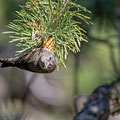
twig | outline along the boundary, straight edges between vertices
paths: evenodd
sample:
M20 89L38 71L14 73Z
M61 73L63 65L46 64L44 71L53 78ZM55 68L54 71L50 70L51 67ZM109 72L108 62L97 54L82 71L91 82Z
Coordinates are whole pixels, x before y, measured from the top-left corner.
M76 115L79 111L78 107L79 107L77 104L78 96L75 96L74 101L74 108Z
M108 44L108 40L106 39L101 39L97 38L87 35L88 39L92 40L93 41L102 43L107 44Z
M84 106L84 105L88 99L88 96L84 96L78 95L74 97L74 107L76 114L79 113Z
M74 87L73 85L74 89L74 95L77 95L79 91L79 80L78 76L79 68L79 54L80 53L74 55ZM74 102L75 113L78 113L77 104L76 105L77 101L76 103L77 97L75 97Z
M119 68L120 66L120 31L117 32L119 32L118 39L118 50L119 62Z
M119 59L118 57L119 67L120 67L120 30L117 25L117 24L114 23L114 25L113 23L114 27L118 33L118 55ZM120 68L119 70L120 73Z
M117 62L116 62L113 48L113 45L109 43L108 45L109 49L109 53L111 62L114 70L116 74L120 75L119 74L119 70L117 66Z
M23 105L25 103L27 96L30 90L30 85L34 82L36 77L37 77L37 74L32 74L32 75L28 83L23 96L22 99Z

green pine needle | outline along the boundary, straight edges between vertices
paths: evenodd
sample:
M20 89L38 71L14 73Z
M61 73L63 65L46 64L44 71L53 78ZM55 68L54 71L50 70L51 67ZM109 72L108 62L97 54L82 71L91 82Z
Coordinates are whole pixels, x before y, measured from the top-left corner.
M82 11L90 13L86 8L73 2L70 0L29 0L31 1L26 3L26 6L21 6L22 10L16 12L17 19L10 23L8 26L12 31L6 32L7 33L12 33L13 35L14 36L9 36L13 39L9 42L17 42L17 46L22 48L21 49L21 50L15 53L20 54L26 52L39 44L43 41L45 41L48 37L52 36L52 37L55 42L55 54L58 58L59 62L62 62L64 66L64 60L68 59L67 58L68 54L68 50L69 50L75 53L80 51L81 41L86 41L86 38L85 33L87 32L80 27L81 23L72 19L75 17L80 20L85 22L86 24L90 24L92 23L88 20L90 19L89 17L82 14L81 11ZM39 36L36 35L39 30Z

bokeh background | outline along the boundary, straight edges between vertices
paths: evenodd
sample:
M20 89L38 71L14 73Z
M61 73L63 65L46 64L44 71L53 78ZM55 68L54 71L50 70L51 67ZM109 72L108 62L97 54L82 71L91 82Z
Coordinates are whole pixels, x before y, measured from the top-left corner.
M81 52L76 54L69 53L69 57L66 63L67 68L65 68L61 65L58 72L57 70L51 74L37 74L25 71L15 68L10 68L0 69L0 119L6 118L4 119L8 120L9 117L12 120L24 119L27 120L65 120L67 119L72 120L73 116L75 116L75 109L81 109L83 102L81 98L88 96L93 92L93 90L99 86L112 81L116 79L117 76L120 72L120 0L77 0L77 3L83 5L93 13L87 15L91 17L91 21L95 24L91 25L86 25L83 21L81 26L87 31L86 37L87 35L88 42L82 43L81 48ZM8 31L7 24L15 18L14 12L20 9L19 5L25 5L26 0L0 0L0 57L14 57L16 49L15 44L9 44L10 39L8 35L1 33L7 31ZM76 101L75 96L80 96Z

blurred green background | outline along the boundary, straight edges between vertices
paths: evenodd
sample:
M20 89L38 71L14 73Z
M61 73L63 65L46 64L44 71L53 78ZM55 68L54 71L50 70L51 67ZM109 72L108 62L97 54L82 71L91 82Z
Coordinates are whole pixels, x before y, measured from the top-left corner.
M88 42L82 43L81 48L81 52L76 54L69 53L69 57L66 62L67 68L60 66L60 70L55 72L51 74L46 75L36 74L14 68L0 69L0 102L1 112L11 117L24 116L24 112L26 114L25 119L34 120L61 120L72 119L75 114L74 105L74 96L79 95L87 96L91 94L95 88L99 86L112 81L116 79L120 72L120 27L120 4L119 0L77 0L77 3L83 5L93 13L87 15L91 17L91 21L95 24L87 26L83 22L81 26L87 31L86 37L87 35ZM19 5L23 5L28 1L24 0L0 0L0 57L13 57L17 48L16 49L15 44L9 44L10 39L7 35L3 35L2 32L7 31L7 26L9 22L15 18L14 12L20 9ZM34 78L34 82L30 83L28 82Z

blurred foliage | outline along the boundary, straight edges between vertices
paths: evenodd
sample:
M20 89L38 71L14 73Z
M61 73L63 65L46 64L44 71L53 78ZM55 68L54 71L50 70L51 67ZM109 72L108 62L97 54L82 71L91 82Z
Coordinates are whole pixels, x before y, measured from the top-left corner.
M5 9L4 13L5 11L5 16L9 23L9 20L12 20L15 16L13 14L16 10L20 10L20 8L18 4L19 3L21 4L19 5L24 5L25 3L25 1L23 0L18 1L20 0L16 1L18 0L1 0L1 2L3 5ZM7 4L6 5L6 3L7 3Z
M6 27L9 21L9 20L13 20L15 16L13 13L17 10L21 9L20 8L18 4L19 2L22 6L23 4L24 6L25 2L24 0L0 0L0 47L4 47L8 44L9 38L8 40L8 36L3 36L2 33L3 32L7 30L7 28Z
M113 48L115 59L118 64L119 60L118 43L119 38L118 37L118 32L115 28L114 26L115 22L115 14L116 6L115 4L116 0L77 0L77 3L84 6L89 10L92 11L92 15L91 13L90 16L94 22L94 24L89 26L86 26L84 22L82 22L82 26L88 33L88 43L82 43L82 45L80 54L78 54L80 59L76 62L79 67L78 72L78 80L77 82L74 78L74 58L73 54L70 54L66 63L67 64L67 68L65 69L61 67L59 74L54 73L56 74L53 75L62 80L58 81L61 82L67 93L66 97L69 98L67 102L73 100L74 92L75 87L74 84L77 84L78 89L78 93L81 95L87 95L91 93L95 88L107 82L110 82L115 79L116 75L111 60L110 50L108 44L101 42L103 40L108 41L114 46ZM0 7L2 10L0 13L2 12L4 14L0 14L0 24L2 25L0 31L1 29L0 33L6 31L6 26L9 20L13 19L13 15L12 13L17 10L19 10L18 3L13 0L2 0L2 3L0 0L1 6L3 6L3 2L5 7ZM53 115L54 113L54 119L59 119L66 120L66 116L70 120L73 115L72 113L71 115L71 111L67 113L66 111L61 112L56 110L56 108L49 114ZM0 46L6 39L7 43L11 40L5 35L1 35L0 38ZM89 40L89 35L90 36L97 39L98 40L90 39ZM83 14L89 16L87 13L83 12ZM13 78L14 81L14 75L13 76L12 74L11 79ZM8 51L9 54L11 54L11 51ZM23 0L22 4L26 1ZM10 4L16 4L15 6ZM3 36L5 36L4 38L3 40ZM8 47L7 45L6 43L6 47ZM100 4L97 3L100 2ZM50 117L47 118L50 119ZM17 73L16 69L15 70Z
M105 30L107 26L107 29L109 29L111 25L112 27L114 23L115 14L116 2L118 0L77 0L77 3L83 5L89 10L93 13L91 14L90 15L90 16L92 20L95 24L97 21L97 23L101 29L103 26ZM83 26L87 29L88 29L89 26Z

